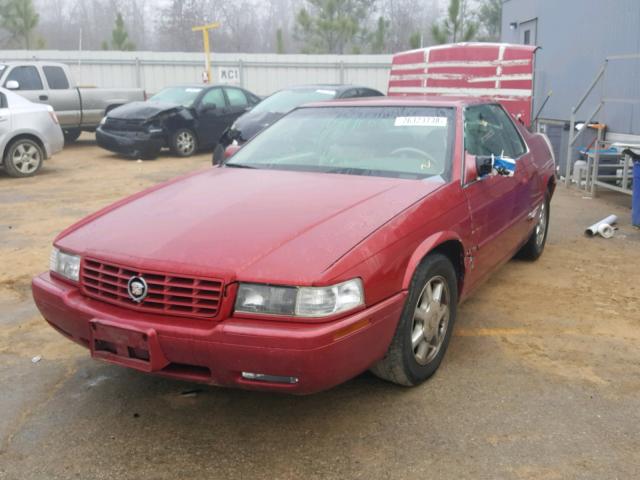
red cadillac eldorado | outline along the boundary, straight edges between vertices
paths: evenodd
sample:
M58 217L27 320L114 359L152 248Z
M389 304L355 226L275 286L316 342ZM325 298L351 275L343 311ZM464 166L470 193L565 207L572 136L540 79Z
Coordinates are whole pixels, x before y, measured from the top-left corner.
M554 159L546 137L528 132L498 104L486 99L432 97L426 96L343 101L299 107L255 137L221 165L162 184L115 203L68 228L55 239L50 269L33 280L34 301L51 327L89 349L93 358L151 373L223 386L306 394L330 388L370 369L381 378L406 386L418 385L437 371L450 340L459 302L472 293L488 276L515 255L534 261L544 250L548 228L550 201L555 188Z

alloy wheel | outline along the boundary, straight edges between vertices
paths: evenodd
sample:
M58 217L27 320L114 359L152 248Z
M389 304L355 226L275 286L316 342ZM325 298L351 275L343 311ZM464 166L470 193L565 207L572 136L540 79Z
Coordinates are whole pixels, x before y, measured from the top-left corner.
M419 297L414 314L411 332L411 344L415 359L420 365L425 365L432 361L438 354L445 340L450 318L450 295L448 285L444 277L437 276L430 279L426 284Z
M40 151L34 146L28 143L19 143L13 150L11 156L11 160L16 169L21 173L27 175L32 173L37 170L42 160Z
M190 132L186 131L181 131L176 138L176 146L179 152L184 155L190 155L193 151L195 147L195 138Z

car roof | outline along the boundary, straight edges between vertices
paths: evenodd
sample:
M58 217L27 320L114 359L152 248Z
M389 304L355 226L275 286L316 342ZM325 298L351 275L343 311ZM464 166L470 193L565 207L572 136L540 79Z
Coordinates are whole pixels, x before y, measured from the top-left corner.
M467 105L475 104L496 103L496 100L488 97L465 97L426 95L422 96L389 96L346 99L340 99L329 102L316 102L305 104L304 107L315 108L337 106L335 105L352 107L363 106L403 106L446 107L463 107Z
M334 90L338 93L341 93L347 90L355 88L360 88L372 90L376 90L374 88L366 86L361 85L345 84L335 84L327 83L323 84L308 84L296 85L280 89L279 91L297 90L308 89L329 89Z

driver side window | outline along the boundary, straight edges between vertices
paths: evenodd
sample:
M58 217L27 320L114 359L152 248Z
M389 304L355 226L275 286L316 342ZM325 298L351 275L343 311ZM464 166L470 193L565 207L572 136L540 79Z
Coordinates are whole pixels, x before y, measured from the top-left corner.
M226 105L225 101L224 94L221 88L215 88L205 93L200 102L202 107L208 107L215 106L216 110L224 108Z
M515 159L521 156L526 150L522 141L511 121L499 106L486 104L468 107L465 111L464 133L465 137L465 150L470 154L477 156L485 156L492 155L509 157Z

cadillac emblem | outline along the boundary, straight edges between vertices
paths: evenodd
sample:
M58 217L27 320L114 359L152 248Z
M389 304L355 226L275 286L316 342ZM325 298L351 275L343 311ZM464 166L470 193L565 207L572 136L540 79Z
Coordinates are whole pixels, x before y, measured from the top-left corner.
M148 293L148 286L146 282L142 277L138 276L134 276L129 279L127 286L127 291L129 296L134 302L139 303L143 301L146 297Z

